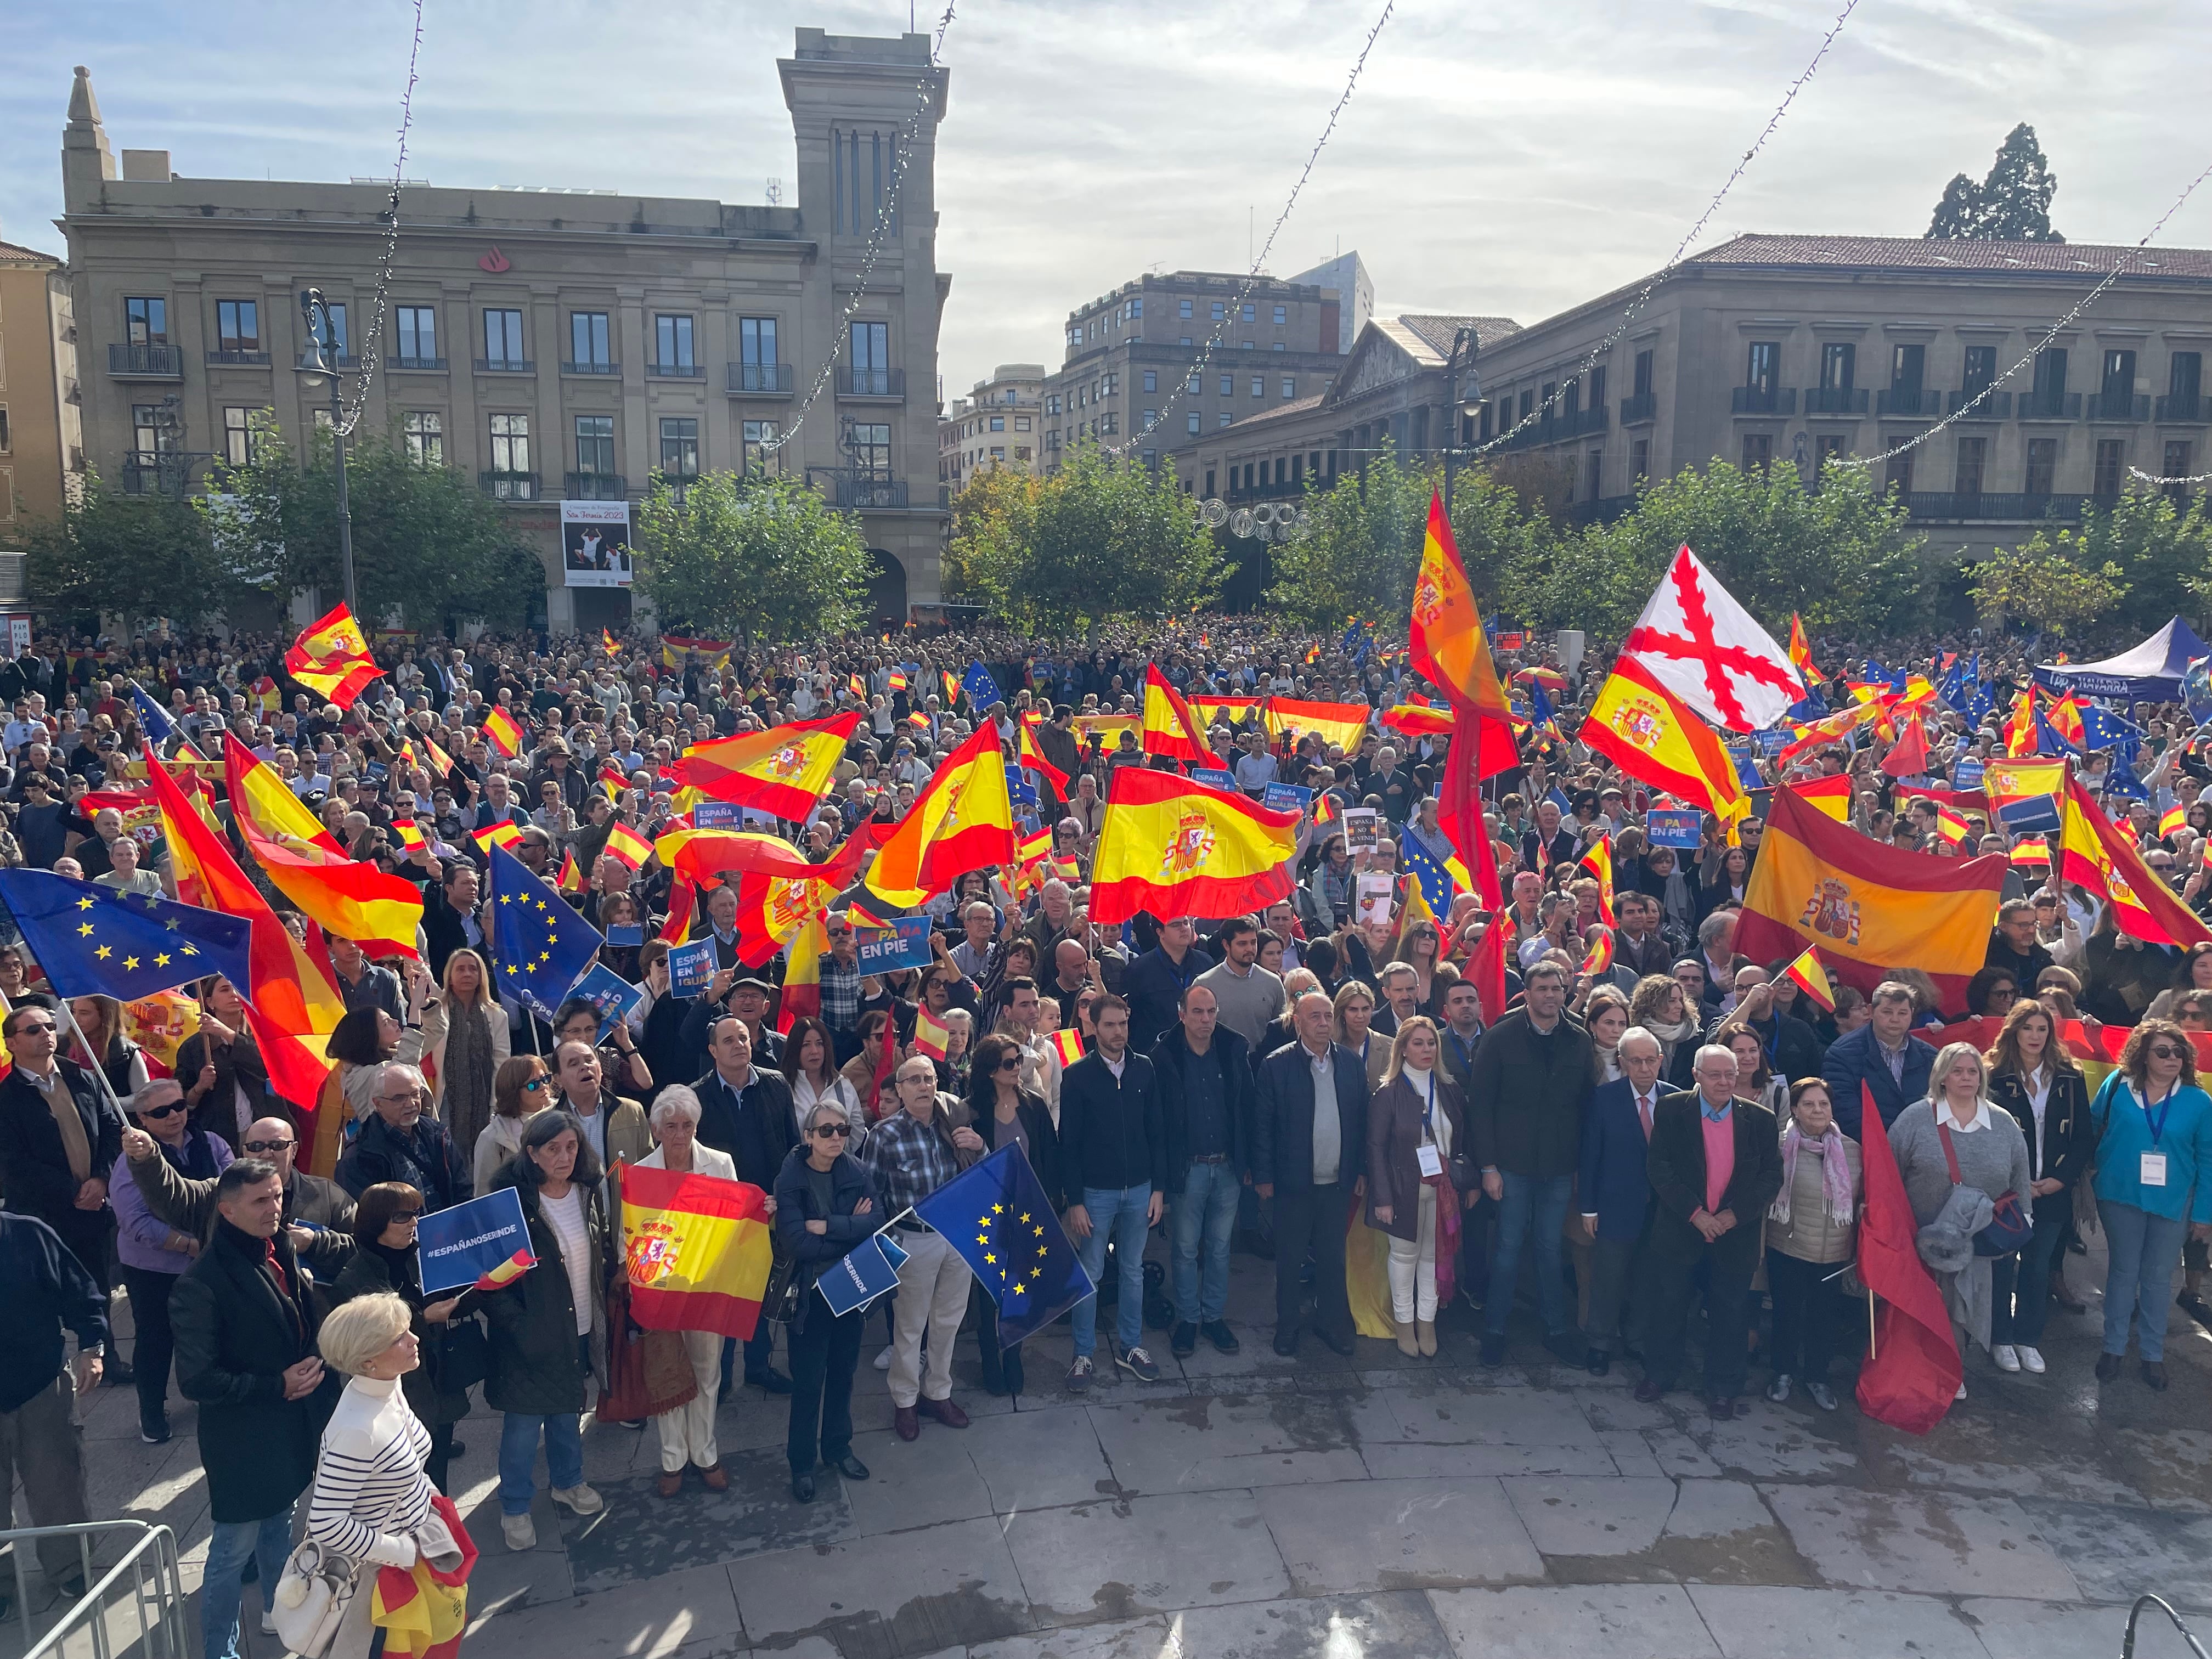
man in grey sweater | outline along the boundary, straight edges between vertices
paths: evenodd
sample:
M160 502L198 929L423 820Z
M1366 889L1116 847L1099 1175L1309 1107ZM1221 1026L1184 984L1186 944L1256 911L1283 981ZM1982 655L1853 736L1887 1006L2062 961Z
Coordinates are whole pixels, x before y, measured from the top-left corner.
M1225 922L1220 933L1224 960L1198 976L1194 986L1206 988L1215 995L1220 1024L1243 1037L1248 1045L1258 1048L1270 1024L1282 1013L1284 994L1281 978L1256 963L1260 931L1250 917L1240 916Z

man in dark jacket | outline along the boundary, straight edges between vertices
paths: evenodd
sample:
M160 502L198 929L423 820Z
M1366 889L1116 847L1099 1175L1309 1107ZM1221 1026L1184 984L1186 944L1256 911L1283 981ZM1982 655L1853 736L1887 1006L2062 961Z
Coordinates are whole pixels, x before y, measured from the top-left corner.
M1780 1188L1782 1171L1776 1116L1764 1106L1732 1096L1736 1075L1735 1059L1724 1048L1710 1045L1698 1049L1694 1064L1697 1088L1664 1096L1656 1107L1646 1167L1656 1197L1647 1255L1649 1294L1644 1335L1645 1375L1634 1391L1638 1401L1652 1404L1674 1386L1686 1348L1686 1328L1700 1266L1706 1269L1705 1299L1708 1318L1704 1378L1710 1416L1717 1422L1735 1418L1747 1367L1751 1282L1760 1256L1766 1211Z
M1498 1232L1492 1270L1480 1358L1486 1367L1503 1364L1521 1251L1532 1246L1537 1267L1537 1299L1550 1348L1561 1358L1581 1364L1587 1352L1574 1329L1574 1305L1564 1277L1563 1229L1577 1166L1580 1127L1595 1079L1595 1049L1588 1032L1564 1017L1568 974L1555 963L1537 963L1524 975L1522 1007L1493 1024L1476 1055L1468 1105L1472 1154L1481 1169L1484 1194L1498 1207Z
M104 1291L108 1288L107 1252L114 1217L107 1200L107 1177L120 1151L123 1118L89 1073L58 1055L58 1028L55 1013L44 1006L15 1008L0 1025L10 1047L14 1069L0 1085L0 1186L9 1208L45 1220Z
M106 1297L51 1228L33 1216L0 1212L0 1282L9 1288L0 1303L0 1492L10 1490L20 1473L32 1525L58 1528L83 1523L91 1518L84 1468L82 1429L74 1418L74 1401L99 1382L108 1334ZM85 1585L76 1540L56 1534L38 1540L38 1555L49 1583L70 1598L82 1595ZM73 1373L66 1362L64 1328L76 1332L79 1344ZM13 1583L0 1593L0 1621L9 1617Z
M1928 1097L1936 1049L1911 1032L1917 1008L1912 988L1899 981L1884 981L1869 997L1868 1023L1831 1044L1822 1061L1821 1074L1828 1086L1837 1125L1851 1139L1861 1139L1863 1109L1863 1085L1869 1089L1886 1128L1910 1105Z
M725 1015L708 1029L707 1041L713 1067L693 1085L702 1111L696 1134L700 1142L731 1155L740 1180L772 1194L778 1172L797 1139L790 1086L781 1074L756 1066L750 1030L744 1018ZM772 1366L774 1328L763 1319L754 1337L744 1343L744 1380L775 1395L789 1394L791 1380ZM726 1398L733 1366L735 1339L724 1345L722 1383ZM771 1197L768 1211L772 1218L775 1206Z
M1363 1193L1368 1091L1364 1068L1356 1054L1330 1041L1333 1012L1329 998L1317 991L1300 996L1292 1014L1298 1041L1267 1056L1259 1066L1252 1140L1252 1176L1259 1197L1273 1200L1277 1316L1274 1352L1286 1358L1296 1354L1300 1333L1301 1269L1310 1251L1316 1264L1316 1332L1324 1345L1346 1358L1352 1352L1353 1328L1345 1273L1345 1233L1348 1200Z
M1065 1220L1083 1264L1095 1283L1103 1283L1109 1242L1117 1255L1119 1365L1144 1382L1156 1381L1160 1371L1142 1345L1143 1258L1148 1231L1162 1214L1164 1195L1155 1181L1167 1167L1160 1089L1152 1062L1129 1047L1130 1007L1123 999L1105 994L1091 1006L1097 1042L1094 1051L1066 1067L1060 1079L1060 1162L1071 1204ZM1085 1392L1097 1377L1095 1363L1097 1298L1092 1297L1073 1310L1073 1360L1066 1382L1071 1392Z
M477 920L479 879L476 866L458 858L446 863L438 884L426 887L422 926L428 949L428 961L432 975L442 979L446 963L454 951L465 947L484 951L483 933Z
M1616 1053L1625 1076L1599 1086L1590 1098L1582 1128L1578 1187L1582 1225L1591 1243L1591 1276L1585 1334L1587 1370L1595 1376L1608 1374L1613 1352L1642 1336L1638 1320L1621 1318L1631 1270L1644 1244L1653 1200L1647 1168L1650 1135L1662 1085L1663 1048L1656 1037L1638 1026L1623 1034Z
M386 1062L373 1085L374 1111L337 1165L337 1181L356 1200L372 1185L396 1181L414 1186L422 1194L425 1211L434 1212L466 1201L474 1195L471 1166L442 1123L423 1114L430 1093L420 1071L412 1066Z
M217 1181L218 1223L210 1245L179 1279L169 1302L179 1389L198 1406L197 1437L214 1522L204 1579L202 1616L208 1654L230 1659L236 1655L243 1568L249 1556L256 1560L264 1597L273 1593L289 1552L292 1508L315 1474L319 1436L337 1399L338 1379L326 1375L315 1347L319 1316L307 1272L282 1222L283 1182L275 1166L250 1156L229 1164ZM341 1256L350 1252L350 1241L327 1234L317 1236L317 1249Z
M2021 996L2032 996L2041 971L2055 963L2051 952L2038 939L2035 906L2027 899L2012 899L2000 905L1987 951L1985 965L2002 968L2014 975Z
M1212 958L1195 945L1196 929L1190 917L1165 919L1160 925L1158 946L1143 953L1129 966L1124 979L1124 993L1130 1006L1130 1046L1140 1054L1147 1053L1176 1021L1182 994L1200 975L1214 965Z
M1218 1024L1218 1001L1206 986L1194 985L1185 994L1180 1024L1160 1038L1152 1054L1162 1099L1165 1155L1161 1181L1173 1205L1172 1281L1177 1322L1171 1333L1170 1349L1178 1358L1193 1353L1200 1331L1224 1353L1235 1353L1241 1345L1224 1319L1230 1250L1240 1201L1254 1088L1248 1045L1239 1034Z

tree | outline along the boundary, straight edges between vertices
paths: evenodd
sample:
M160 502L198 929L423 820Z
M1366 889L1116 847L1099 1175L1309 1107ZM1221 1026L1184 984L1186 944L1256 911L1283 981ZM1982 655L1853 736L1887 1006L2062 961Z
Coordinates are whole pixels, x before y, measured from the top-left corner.
M1066 632L1119 617L1183 613L1215 597L1225 575L1224 563L1212 533L1199 524L1170 468L1153 469L1137 460L1112 459L1094 444L1078 448L1058 473L1042 479L1002 469L981 474L956 499L953 535L946 559L958 587L1022 628Z
M795 476L708 472L687 483L680 499L665 477L657 473L636 514L636 580L664 621L707 631L777 641L840 635L863 620L872 562L857 515L833 509L821 493Z
M1340 474L1328 489L1307 488L1305 528L1273 556L1277 579L1268 599L1298 621L1316 627L1340 626L1351 617L1395 618L1407 615L1425 536L1430 499L1440 483L1440 472L1401 462L1394 443L1387 439L1362 470Z
M2089 621L2110 612L2129 592L2118 566L2108 561L2098 568L2086 568L2068 556L2064 544L2075 539L2069 532L2062 532L2057 547L2039 530L2026 543L2009 550L1999 550L1972 567L1971 596L1985 624L1998 628L2015 620L2063 637L2069 624Z
M2202 497L2190 496L2185 509L2153 487L2134 483L2118 497L2086 513L2079 528L2058 532L2057 549L2083 571L2112 565L2124 586L2112 601L2119 614L2108 619L2148 631L2199 607L2202 599L2191 584L2212 568L2212 520L2207 519Z
M206 520L190 500L164 494L132 495L115 490L97 475L88 475L81 498L65 504L59 517L34 525L28 536L27 581L41 605L65 613L118 615L133 625L158 616L191 623L219 613L239 590L239 583L216 556Z
M2012 240L2063 242L2063 237L2051 229L2048 211L2058 185L2032 126L2023 121L2009 133L1997 152L1989 173L1978 186L1963 172L1952 179L1936 210L1926 238L1936 240Z
M393 433L356 437L348 443L347 475L359 615L372 627L397 614L410 626L439 632L465 619L509 626L526 619L545 582L541 558L510 527L503 509L457 469L417 460ZM335 474L328 434L318 430L303 460L297 462L270 418L255 419L252 459L245 466L226 469L217 483L222 495L203 502L218 551L242 581L281 597L312 586L328 600L343 591L338 544Z

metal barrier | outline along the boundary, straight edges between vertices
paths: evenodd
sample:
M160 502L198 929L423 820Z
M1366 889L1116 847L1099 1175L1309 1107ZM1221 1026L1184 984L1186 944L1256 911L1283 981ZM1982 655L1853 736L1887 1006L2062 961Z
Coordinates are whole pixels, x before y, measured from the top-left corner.
M2138 1597L2130 1609L2124 1641L2123 1659L2133 1659L2136 1651L2138 1619L2146 1607L2154 1607L2165 1614L2182 1637L2197 1659L2208 1659L2206 1650L2172 1606L2159 1595L2148 1594Z
M191 1659L176 1537L168 1527L130 1519L0 1531L0 1543L12 1544L15 1602L24 1621L26 1647L21 1659L89 1653L93 1659L112 1659L119 1651L138 1659ZM86 1591L69 1605L52 1627L32 1643L26 1559L39 1540L56 1536L76 1539ZM102 1534L125 1534L131 1540L117 1564L95 1578L93 1561ZM110 1612L121 1614L111 1629Z

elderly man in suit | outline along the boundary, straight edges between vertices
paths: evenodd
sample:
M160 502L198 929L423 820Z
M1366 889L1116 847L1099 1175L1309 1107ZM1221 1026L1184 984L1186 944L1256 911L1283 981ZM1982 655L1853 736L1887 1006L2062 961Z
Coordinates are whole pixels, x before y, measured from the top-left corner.
M1659 1097L1668 1091L1661 1080L1664 1052L1657 1037L1637 1026L1623 1034L1616 1053L1625 1076L1596 1088L1585 1110L1582 1129L1578 1181L1582 1226L1591 1243L1592 1272L1585 1329L1587 1370L1601 1377L1609 1372L1612 1353L1628 1345L1631 1335L1641 1338L1640 1319L1622 1317L1632 1270L1645 1248L1654 1201L1647 1162Z
M1655 1402L1674 1386L1684 1356L1686 1323L1699 1265L1708 1268L1705 1384L1710 1417L1722 1422L1735 1418L1747 1367L1751 1283L1762 1250L1765 1211L1778 1192L1782 1176L1777 1119L1765 1107L1734 1096L1736 1071L1731 1051L1710 1043L1695 1053L1695 1089L1669 1093L1656 1106L1646 1166L1656 1200L1646 1257L1649 1288L1644 1376L1634 1392L1638 1401Z
M1345 1232L1348 1200L1363 1193L1367 1088L1364 1068L1356 1054L1330 1040L1334 1011L1329 998L1316 990L1300 996L1292 1014L1298 1041L1271 1054L1259 1066L1251 1170L1257 1195L1273 1201L1278 1315L1274 1351L1285 1358L1296 1354L1300 1332L1300 1269L1310 1249L1316 1266L1316 1330L1324 1345L1347 1358L1352 1352L1353 1327L1345 1276Z
M119 1111L89 1072L58 1056L58 1021L52 1008L28 1004L13 1010L0 1024L9 1047L14 1068L0 1085L0 1187L11 1210L38 1217L50 1226L105 1293L109 1288L108 1241L115 1220L107 1197L107 1177L120 1153L124 1123ZM108 1371L129 1380L127 1370L111 1365Z

